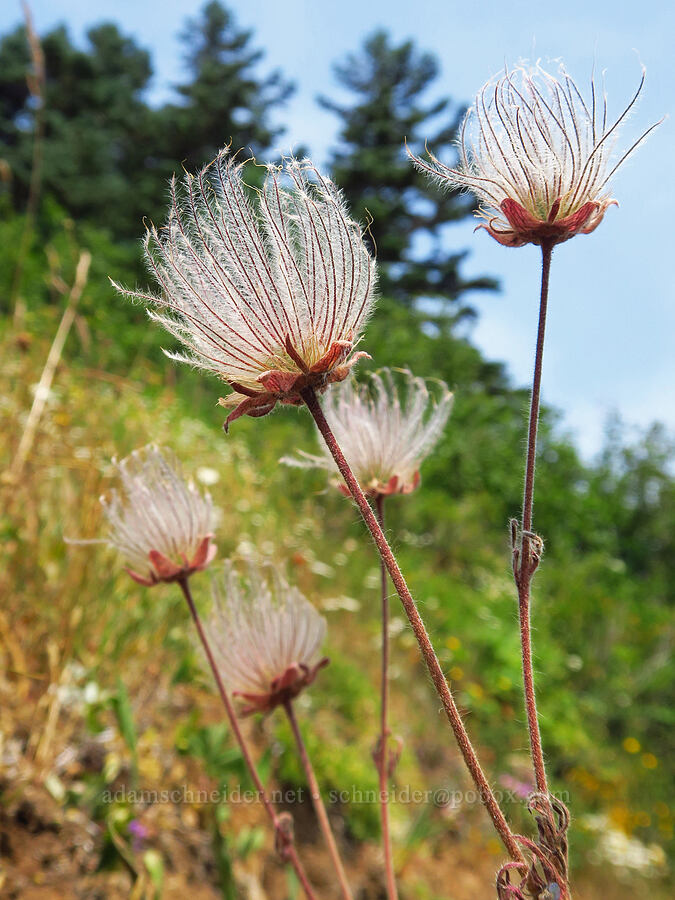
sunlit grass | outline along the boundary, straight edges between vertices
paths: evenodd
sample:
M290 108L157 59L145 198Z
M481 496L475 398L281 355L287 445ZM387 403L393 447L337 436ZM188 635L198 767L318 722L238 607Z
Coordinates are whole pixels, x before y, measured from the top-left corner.
M378 568L352 506L316 472L297 473L277 465L278 458L296 447L313 449L311 431L301 413L287 409L260 423L242 422L228 438L221 433L217 381L196 386L190 377L166 385L167 363L143 363L122 376L62 360L21 478L3 481L0 526L3 547L1 633L4 663L2 731L19 753L17 791L42 784L57 805L84 813L102 829L105 864L136 866L136 878L157 879L157 859L135 855L129 824L136 819L169 835L162 843L148 837L147 848L158 849L162 872L181 869L176 844L194 839L193 828L218 837L208 840L223 880L232 862L255 870L256 854L271 853L270 839L255 809L233 805L220 812L205 802L144 810L127 802L103 802L103 791L135 783L146 789L189 785L192 790L244 779L207 678L199 666L181 596L170 584L144 590L120 571L119 562L104 545L70 546L64 538L98 538L104 529L98 497L112 486L112 459L152 440L172 447L189 472L208 487L220 512L216 539L221 557L255 549L287 564L289 577L324 610L329 622L328 654L334 661L298 706L321 782L330 790L373 790L376 778L370 755L377 731ZM480 506L463 499L444 517L442 534L454 533L461 545L439 545L436 530L419 531L414 499L390 502L390 532L474 735L485 748L486 764L497 786L505 773L520 772L525 753L515 609L499 540L482 539ZM576 812L627 809L620 823L636 835L666 834L671 821L659 807L660 752L639 734L642 765L630 748L599 752L587 719L603 714L602 673L595 660L611 665L612 646L579 647L585 692L574 695L575 665L556 637L561 612L549 599L538 612L539 652L546 660L549 691L542 696L543 730L550 749L554 790L572 790ZM421 667L418 652L397 605L393 603L393 728L405 745L395 785L419 790L468 787ZM392 817L404 883L416 891L431 847L443 847L448 832L480 847L488 871L497 860L481 810L394 803ZM2 348L5 393L0 406L1 469L9 468L49 344L35 335L26 343L7 333ZM249 728L262 755L262 732L274 738L262 764L278 785L302 785L300 770L287 751L291 739L281 721L273 717ZM334 807L352 849L364 868L376 851L377 807L357 799ZM592 557L576 572L554 562L544 571L542 593L570 606L595 578ZM641 650L630 642L632 594L617 578L616 587L626 595L611 616L624 653L639 661ZM93 741L103 747L100 765L91 773L80 763L63 769L64 753L78 754ZM208 575L192 579L199 603L209 603ZM133 748L123 724L124 696L136 740ZM576 840L593 849L592 832L582 830ZM508 809L520 827L528 827L522 810ZM589 612L581 605L575 615L582 629ZM183 877L205 877L187 865ZM639 809L633 800L640 791L645 799ZM68 691L79 699L69 706Z

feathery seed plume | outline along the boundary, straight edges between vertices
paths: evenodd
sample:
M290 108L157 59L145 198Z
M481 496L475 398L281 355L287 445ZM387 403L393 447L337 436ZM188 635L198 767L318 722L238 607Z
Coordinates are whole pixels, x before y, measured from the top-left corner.
M428 382L406 370L395 372L386 368L377 373L371 373L365 383L346 382L328 395L324 403L324 413L349 464L364 492L369 496L411 493L420 483L420 465L440 438L451 411L453 396L444 382ZM281 461L291 466L323 468L336 473L335 463L327 450L320 457L302 453L300 457L284 457ZM349 493L340 479L338 486L344 493Z
M587 100L562 65L556 78L537 65L531 68L519 66L484 85L464 118L459 141L459 166L447 167L428 150L428 160L417 158L409 151L413 164L443 187L473 191L480 203L477 216L487 221L482 226L498 243L515 248L526 244L561 243L580 233L589 234L600 224L608 207L617 203L608 192L607 185L618 168L656 125L649 127L617 161L613 153L618 132L637 101L645 81L644 69L637 91L623 112L613 122L608 119L607 96L598 97L593 79Z
M167 355L214 373L234 389L220 404L232 408L224 427L242 415L257 417L268 414L278 402L300 406L300 391L310 385L321 393L330 383L343 380L363 352L353 353L374 302L376 269L363 240L361 227L351 219L339 189L307 160L285 158L280 166L269 165L262 189L252 188L243 181L244 163L237 163L226 149L198 175L186 174L181 184L172 181L169 217L164 229L149 228L145 240L145 258L161 289L159 295L116 287L121 293L147 303L149 315L183 343L187 351Z
M247 578L242 578L232 562L227 561L222 582L214 581L213 587L214 609L206 628L220 675L228 691L247 702L241 715L270 711L280 704L292 699L314 680L319 670L329 663L326 658L319 658L319 652L325 636L326 621L296 587L290 586L279 571L270 564L264 567L252 561L248 564Z
M118 550L127 563L126 572L142 585L151 586L161 581L175 581L207 567L215 556L216 546L211 542L215 515L210 495L200 494L193 484L185 481L178 461L170 451L151 445L132 452L127 458L115 463L121 482L121 489L112 491L109 498L102 497L101 502L110 528L107 542Z

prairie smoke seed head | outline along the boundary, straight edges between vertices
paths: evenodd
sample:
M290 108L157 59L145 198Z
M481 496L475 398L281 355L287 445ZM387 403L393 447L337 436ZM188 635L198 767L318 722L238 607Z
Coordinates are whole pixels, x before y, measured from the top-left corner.
M370 375L365 383L346 382L327 396L324 402L324 413L348 462L364 492L371 496L412 492L420 483L420 466L439 439L451 412L453 397L444 382L426 381L406 370L394 371L386 368ZM320 467L336 473L336 465L327 450L320 456L283 457L282 462L299 467ZM338 486L344 493L349 493L340 479Z
M162 581L175 581L207 567L213 559L216 549L211 540L215 516L210 495L200 494L193 484L184 480L178 462L171 452L150 444L115 464L121 481L121 489L112 491L109 497L100 499L110 528L108 543L118 550L127 563L126 570L133 579L147 587Z
M241 715L270 711L278 705L293 699L307 686L313 682L319 670L328 664L328 659L318 657L325 635L326 621L297 589L289 585L279 571L270 565L263 567L250 561L246 578L242 578L232 563L227 562L222 582L213 581L214 610L206 626L220 676L228 691L245 702Z
M561 65L556 78L537 65L530 70L520 66L489 82L482 88L464 119L459 140L459 164L454 168L444 165L428 150L428 161L409 153L415 166L442 186L473 191L480 203L477 215L488 223L480 226L501 244L516 248L528 243L556 245L578 234L589 234L600 224L608 207L617 203L606 190L613 173L656 125L650 126L616 162L613 151L619 128L635 105L645 80L644 70L636 93L622 113L611 124L608 117L606 96L598 97L593 79L587 100Z
M224 151L198 175L186 174L181 183L172 182L170 212L164 229L149 228L145 241L145 258L162 291L157 295L115 287L124 294L147 303L149 315L183 343L187 352L167 355L216 374L234 389L220 404L233 408L224 427L243 414L256 417L269 413L278 402L301 405L300 391L309 385L322 392L329 383L343 380L362 353L353 353L374 301L376 272L357 223L350 218L339 189L317 171L309 160L284 159L281 166L268 166L262 189L250 188L243 180L243 167Z

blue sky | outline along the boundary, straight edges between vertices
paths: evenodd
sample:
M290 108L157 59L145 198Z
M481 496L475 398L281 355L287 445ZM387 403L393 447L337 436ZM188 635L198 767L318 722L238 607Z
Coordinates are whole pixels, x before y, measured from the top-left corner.
M610 111L620 112L639 82L641 62L647 67L647 82L642 101L623 133L626 148L642 129L667 114L671 115L616 176L613 193L621 206L610 209L598 231L559 247L554 258L543 387L544 401L563 410L563 426L571 431L586 456L598 449L609 412L618 411L629 425L645 425L658 418L675 431L675 277L672 220L675 207L675 118L671 117L675 94L675 7L660 0L621 4L607 0L572 0L559 4L513 0L463 0L343 0L335 4L319 0L230 0L241 25L255 29L257 44L266 50L265 66L281 68L298 86L287 110L282 150L302 142L319 163L324 162L336 133L336 119L315 104L316 93L338 94L330 64L352 50L375 28L385 26L397 40L413 37L420 47L437 53L443 70L436 91L469 102L482 84L505 64L524 59L561 60L578 83L587 83L593 64L605 72ZM537 248L505 249L468 223L447 229L448 248L470 248L464 274L492 273L502 281L501 294L470 298L481 313L471 336L490 358L505 360L516 384L529 382L536 328L539 264ZM182 71L177 35L187 15L194 15L202 4L159 0L31 0L38 32L64 20L77 40L95 22L112 19L152 52L155 69L153 96L163 100ZM19 2L4 0L0 28L3 32L21 20Z

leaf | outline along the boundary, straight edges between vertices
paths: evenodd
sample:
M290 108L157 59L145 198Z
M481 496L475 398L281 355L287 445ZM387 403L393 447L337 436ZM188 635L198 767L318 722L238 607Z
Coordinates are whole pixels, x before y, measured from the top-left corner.
M143 862L149 874L155 888L155 900L160 900L164 878L164 863L161 855L157 850L149 849L143 855Z
M120 732L132 757L132 779L135 785L138 780L138 769L137 738L132 709L126 687L119 677L117 683L117 693L110 699L115 712Z

